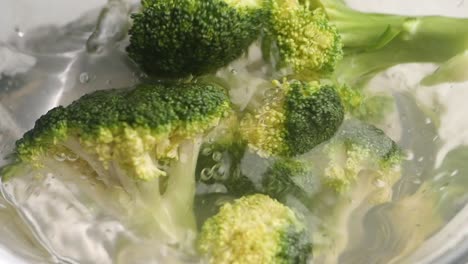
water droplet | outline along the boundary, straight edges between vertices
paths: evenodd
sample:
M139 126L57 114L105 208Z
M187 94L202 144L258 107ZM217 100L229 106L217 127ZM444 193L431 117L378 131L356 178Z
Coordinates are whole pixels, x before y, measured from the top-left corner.
M209 147L206 147L202 149L202 155L207 156L211 155L213 150Z
M212 159L217 162L218 162L222 159L223 155L221 152L217 151L212 154Z
M213 176L212 170L207 168L204 168L201 172L201 176L200 176L203 181L207 181L211 179Z
M85 84L89 82L90 78L88 73L84 72L82 73L81 73L79 77L79 81L83 84Z
M56 155L55 153L54 159L60 162L61 162L65 161L67 157L66 157L65 153L57 153Z
M406 152L405 150L405 160L406 160L410 161L414 159L414 154L411 150L407 150Z
M18 27L14 27L16 28L14 29L16 34L19 35L17 36L21 38L24 37L24 35L25 35L23 31L20 31L22 30Z
M373 183L376 187L381 188L385 187L386 185L387 184L383 181L379 179L376 179Z

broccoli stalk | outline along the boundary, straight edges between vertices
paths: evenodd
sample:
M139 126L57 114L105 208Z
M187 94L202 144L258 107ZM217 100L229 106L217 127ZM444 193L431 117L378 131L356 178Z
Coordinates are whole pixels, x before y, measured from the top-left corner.
M347 7L342 0L309 0L304 3L313 9L319 7L323 8L329 19L329 23L336 27L341 37L345 54L344 58L338 65L334 75L342 82L350 84L377 72L398 64L413 62L423 62L442 63L468 50L468 30L466 26L468 19L454 18L438 16L411 17L407 16L363 13ZM447 75L448 81L451 76Z
M56 107L40 118L33 129L26 133L17 143L15 155L16 161L1 170L4 185L28 170L41 172L43 168L64 168L63 163L69 165L67 170L77 170L84 175L96 178L106 186L110 192L120 190L128 212L127 216L130 222L142 228L149 226L151 231L160 230L145 234L172 245L188 246L196 231L195 221L192 208L195 192L195 174L197 159L204 134L218 123L230 109L228 99L224 89L210 84L199 83L195 84L167 84L141 85L132 90L112 90L98 91L84 96L67 107ZM63 157L75 156L74 162L69 162Z

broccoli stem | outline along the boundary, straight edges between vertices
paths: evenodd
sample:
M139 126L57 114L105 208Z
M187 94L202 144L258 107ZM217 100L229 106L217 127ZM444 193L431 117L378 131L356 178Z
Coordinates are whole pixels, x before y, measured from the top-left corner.
M195 179L195 174L197 161L202 141L201 137L190 140L188 140L181 144L179 148L179 160L174 162L171 166L168 172L170 178L169 179L166 190L162 198L169 204L168 209L172 211L173 222L177 223L178 225L187 227L191 230L195 230L195 220L193 212L193 205L194 201L196 180Z
M362 13L347 7L342 1L332 0L323 0L319 2L323 5L332 25L336 26L341 35L345 51L345 57L338 66L335 75L339 77L339 81L349 83L367 75L401 63L418 62L426 62L439 63L444 62L468 49L468 19L437 16L430 16L414 17L394 15Z
M149 211L156 221L160 231L165 237L164 241L169 241L169 243L185 248L191 248L196 230L196 224L193 210L193 206L195 193L195 175L196 163L203 138L199 136L194 139L187 140L180 144L178 149L179 155L179 159L171 162L170 167L167 171L168 175L167 185L165 189L161 191L159 178L149 182L143 182L138 185L141 195Z

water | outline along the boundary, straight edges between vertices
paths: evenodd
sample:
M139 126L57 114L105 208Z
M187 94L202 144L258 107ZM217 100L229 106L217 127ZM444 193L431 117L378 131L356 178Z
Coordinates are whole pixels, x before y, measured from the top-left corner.
M468 156L468 121L465 117L468 88L466 84L448 86L420 87L419 80L435 69L433 65L410 64L393 68L371 81L368 92L372 94L392 96L395 110L388 112L385 119L376 123L408 153L403 165L403 178L394 185L392 202L373 206L365 201L349 200L348 220L341 223L346 241L340 244L330 244L338 253L323 259L317 258L316 263L404 263L404 257L414 251L428 238L448 223L467 202L468 168L465 161ZM0 199L0 243L5 250L10 251L30 263L199 263L197 258L162 243L156 238L144 234L129 219L121 200L129 199L116 189L109 194L104 184L89 176L77 172L44 169L40 171L25 171L23 177L18 177L1 186L6 199ZM0 70L3 74L0 81L0 154L5 155L12 149L14 140L31 127L36 119L54 106L68 104L85 93L99 89L130 87L145 77L125 55L124 49L127 44L126 33L129 25L128 14L134 7L120 1L113 0L102 10L91 12L62 28L44 27L25 32L19 27L14 32L19 38L0 46ZM261 182L260 176L270 166L252 153L245 153L238 168L232 168L223 153L205 146L200 154L211 160L210 166L202 169L200 175L202 182L197 190L197 211L201 220L215 212L215 208L233 199L234 195L222 184L208 184L213 180L225 180L229 177L247 176L258 186ZM247 57L218 72L217 76L231 83L230 97L239 110L257 107L251 102L264 97L274 97L277 92L265 78L273 73L271 68L260 63L261 59L253 47ZM78 162L78 157L58 152L50 162L57 168ZM312 228L320 225L321 214L309 218ZM438 197L437 204L421 203L421 198ZM379 188L385 187L381 180L368 183ZM436 220L432 213L436 209L442 211ZM321 243L329 243L325 239L312 242L319 247ZM299 202L292 199L287 202L300 208ZM310 187L307 192L312 193L318 191ZM120 199L108 199L112 195ZM307 182L302 186L314 185Z

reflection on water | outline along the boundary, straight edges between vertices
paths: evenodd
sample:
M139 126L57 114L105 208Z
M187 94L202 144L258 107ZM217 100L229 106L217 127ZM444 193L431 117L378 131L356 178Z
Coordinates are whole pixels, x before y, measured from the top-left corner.
M375 125L383 129L409 153L403 167L403 177L394 188L394 201L360 212L350 212L350 222L346 224L349 230L349 243L339 259L339 263L387 263L404 261L399 257L414 251L424 240L452 218L466 203L468 186L468 147L462 146L468 143L468 120L464 116L468 87L462 84L454 86L421 87L417 84L423 76L433 70L433 66L408 65L393 68L370 83L370 92L386 93L395 99L395 110L382 122ZM0 57L9 65L0 65L3 74L0 80L0 153L3 157L12 149L14 140L33 125L35 120L54 106L68 104L85 93L99 89L127 87L137 84L142 75L123 51L127 44L126 33L129 25L128 14L133 7L116 0L112 0L104 10L92 12L64 27L44 27L25 33L19 38L0 48ZM69 263L196 263L196 259L181 255L171 248L160 245L157 241L141 236L124 219L124 209L95 189L103 188L100 183L83 176L43 170L40 178L30 173L9 183L3 190L10 203L0 198L0 245L33 263L47 263L59 261ZM246 80L238 80L231 92L234 103L242 109L246 107L246 102L255 95L255 87L262 87L266 82L261 75L269 69L244 68L236 63L220 74L229 81L248 70L257 77ZM261 180L257 176L269 166L259 163L249 154L242 159L242 172L257 183ZM206 202L214 207L233 198L221 186L204 187L218 189ZM212 214L208 206L200 210L200 214ZM442 212L440 216L431 215L436 210ZM12 208L11 203L21 209L17 212ZM212 191L199 189L200 193ZM254 61L260 59L251 54ZM7 161L0 160L1 166Z

